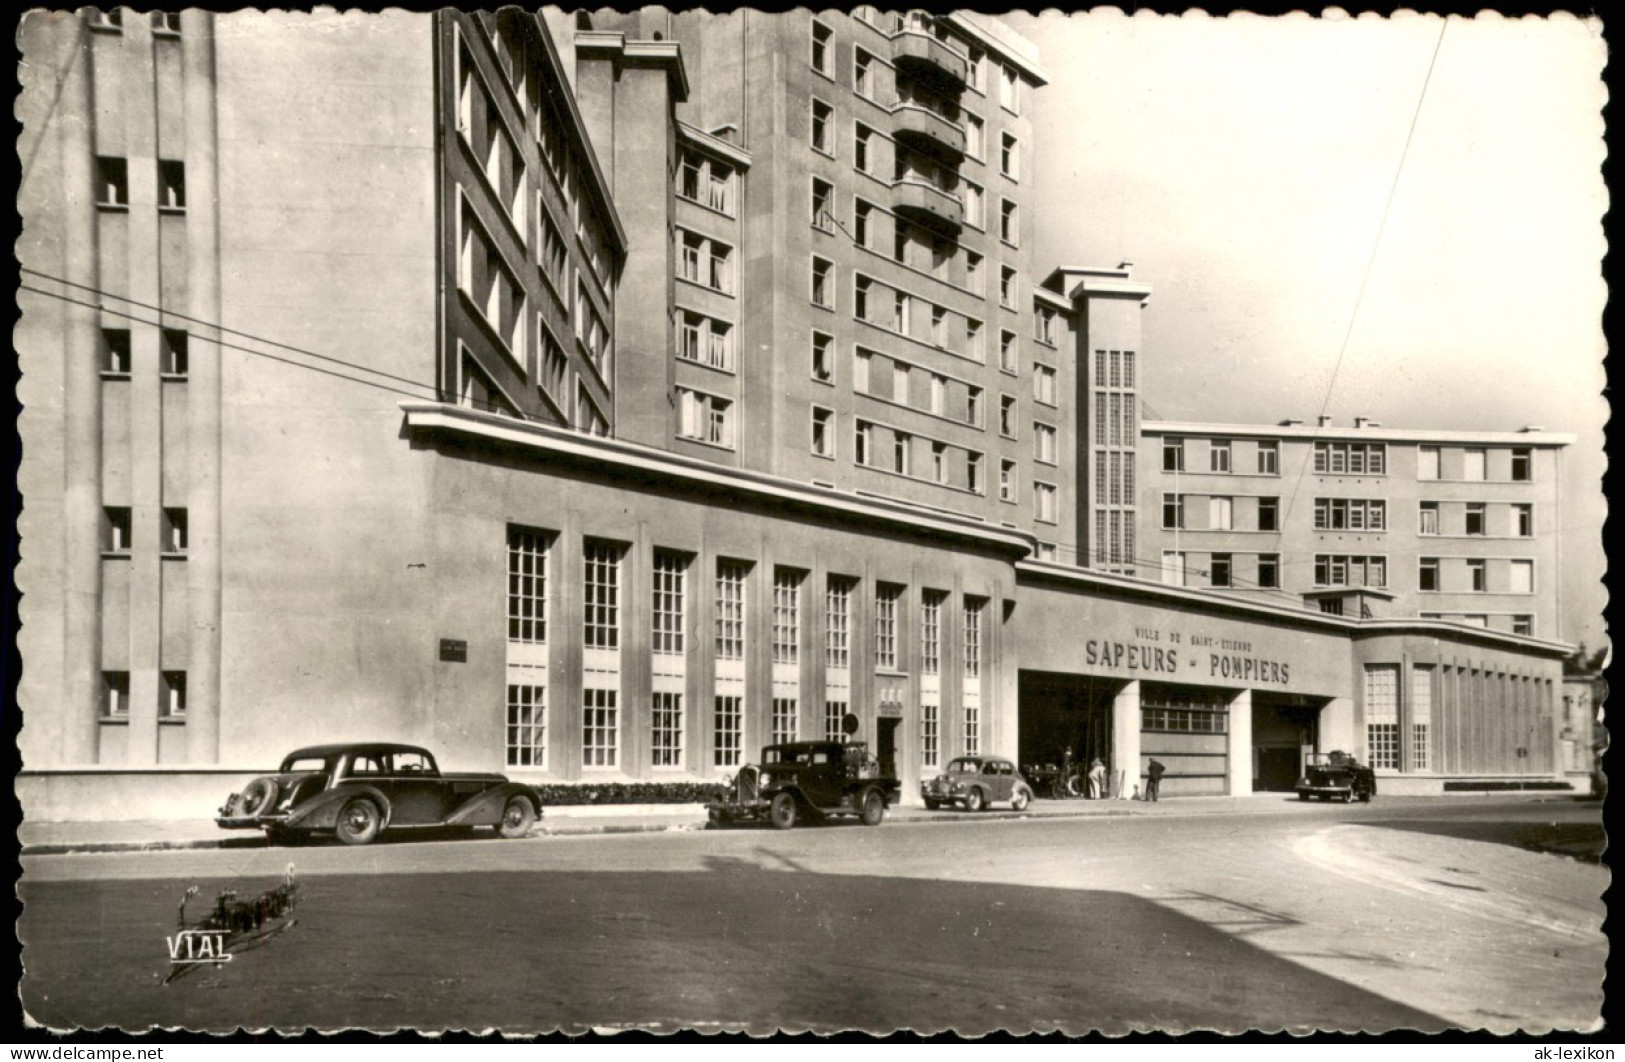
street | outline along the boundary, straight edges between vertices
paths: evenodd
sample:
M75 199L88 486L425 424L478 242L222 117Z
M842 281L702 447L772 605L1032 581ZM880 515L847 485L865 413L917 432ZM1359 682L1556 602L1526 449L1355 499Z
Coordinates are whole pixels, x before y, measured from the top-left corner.
M928 822L586 837L421 842L24 857L24 1008L35 1021L54 1027L490 1029L521 1033L613 1027L839 1031L1098 1031L1479 1029L1538 1032L1596 1027L1602 1002L1606 867L1526 847L1532 837L1596 835L1601 806L1564 800L1473 798L1271 807L1273 813ZM163 987L178 904L188 885L200 886L192 917L228 886L248 895L274 886L292 861L301 886L291 929Z

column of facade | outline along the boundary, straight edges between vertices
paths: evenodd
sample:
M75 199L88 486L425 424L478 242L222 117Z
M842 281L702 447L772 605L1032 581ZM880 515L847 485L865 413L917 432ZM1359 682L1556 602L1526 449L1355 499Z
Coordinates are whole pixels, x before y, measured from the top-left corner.
M1140 704L1141 684L1139 680L1127 681L1114 698L1112 712L1112 783L1118 787L1118 799L1128 798L1140 783L1141 765L1141 713Z
M1250 689L1242 689L1236 693L1229 706L1229 724L1227 736L1227 793L1232 796L1246 795L1253 791L1252 736L1252 697Z

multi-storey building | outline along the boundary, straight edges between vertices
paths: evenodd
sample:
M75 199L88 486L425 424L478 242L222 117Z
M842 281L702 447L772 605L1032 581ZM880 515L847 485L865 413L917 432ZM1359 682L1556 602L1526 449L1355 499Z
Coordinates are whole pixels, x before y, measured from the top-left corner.
M34 14L23 23L21 419L23 799L33 817L200 813L237 776L305 742L387 737L430 744L446 762L560 782L716 779L771 741L839 734L851 723L911 793L956 753L1105 757L1126 793L1155 754L1176 794L1290 785L1306 751L1342 746L1374 759L1393 787L1435 792L1449 777L1556 772L1553 686L1562 654L1537 610L1534 635L1433 620L1361 620L1144 580L1145 513L1160 511L1137 421L1139 319L1150 290L1118 269L1033 269L1032 97L1046 79L1031 44L979 15L675 14L142 14ZM1524 504L1486 487L1482 496L1417 494L1415 502ZM1536 482L1556 480L1537 446Z
M1372 614L1440 619L1524 635L1559 637L1560 459L1572 436L1529 428L1512 433L1390 429L1358 417L1353 427L1335 427L1328 416L1314 427L1291 421L1271 426L1145 421L1141 429L1145 554L1138 559L1140 573L1177 585L1208 587L1276 600L1295 595L1330 613L1356 600Z

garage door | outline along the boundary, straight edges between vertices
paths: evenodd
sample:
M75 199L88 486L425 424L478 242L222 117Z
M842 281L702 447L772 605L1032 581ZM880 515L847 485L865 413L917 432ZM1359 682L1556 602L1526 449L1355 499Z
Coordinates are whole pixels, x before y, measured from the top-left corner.
M1227 791L1227 752L1230 691L1146 683L1141 688L1141 711L1142 715L1140 783L1143 793L1149 761L1154 757L1166 767L1159 793L1164 796L1225 795Z

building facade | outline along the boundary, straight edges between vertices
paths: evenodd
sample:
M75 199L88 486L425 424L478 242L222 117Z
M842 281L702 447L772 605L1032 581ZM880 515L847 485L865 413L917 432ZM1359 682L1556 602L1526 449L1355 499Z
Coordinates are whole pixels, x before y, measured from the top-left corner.
M917 782L960 753L1104 757L1130 789L1153 754L1170 766L1169 792L1242 792L1289 783L1307 752L1340 747L1374 759L1392 787L1436 792L1450 777L1550 777L1558 767L1553 692L1563 652L1538 612L1534 628L1329 614L1144 579L1144 513L1160 511L1138 414L1139 319L1151 291L1121 267L1034 269L1031 100L1047 78L1031 45L991 19L884 13L390 14L136 13L35 14L24 21L20 366L23 773L18 792L35 818L194 814L295 745L354 738L423 742L449 764L556 782L718 779L773 741L838 734L848 715L912 797ZM1537 484L1552 450L1534 443Z
M1523 635L1560 639L1561 455L1573 436L1530 428L1515 432L1389 430L1359 417L1353 427L1336 427L1327 416L1316 428L1289 421L1273 426L1145 421L1140 428L1146 543L1141 572L1175 585L1207 587L1269 600L1304 597L1325 610L1341 609L1351 591L1364 591L1364 607L1374 615L1440 619Z

